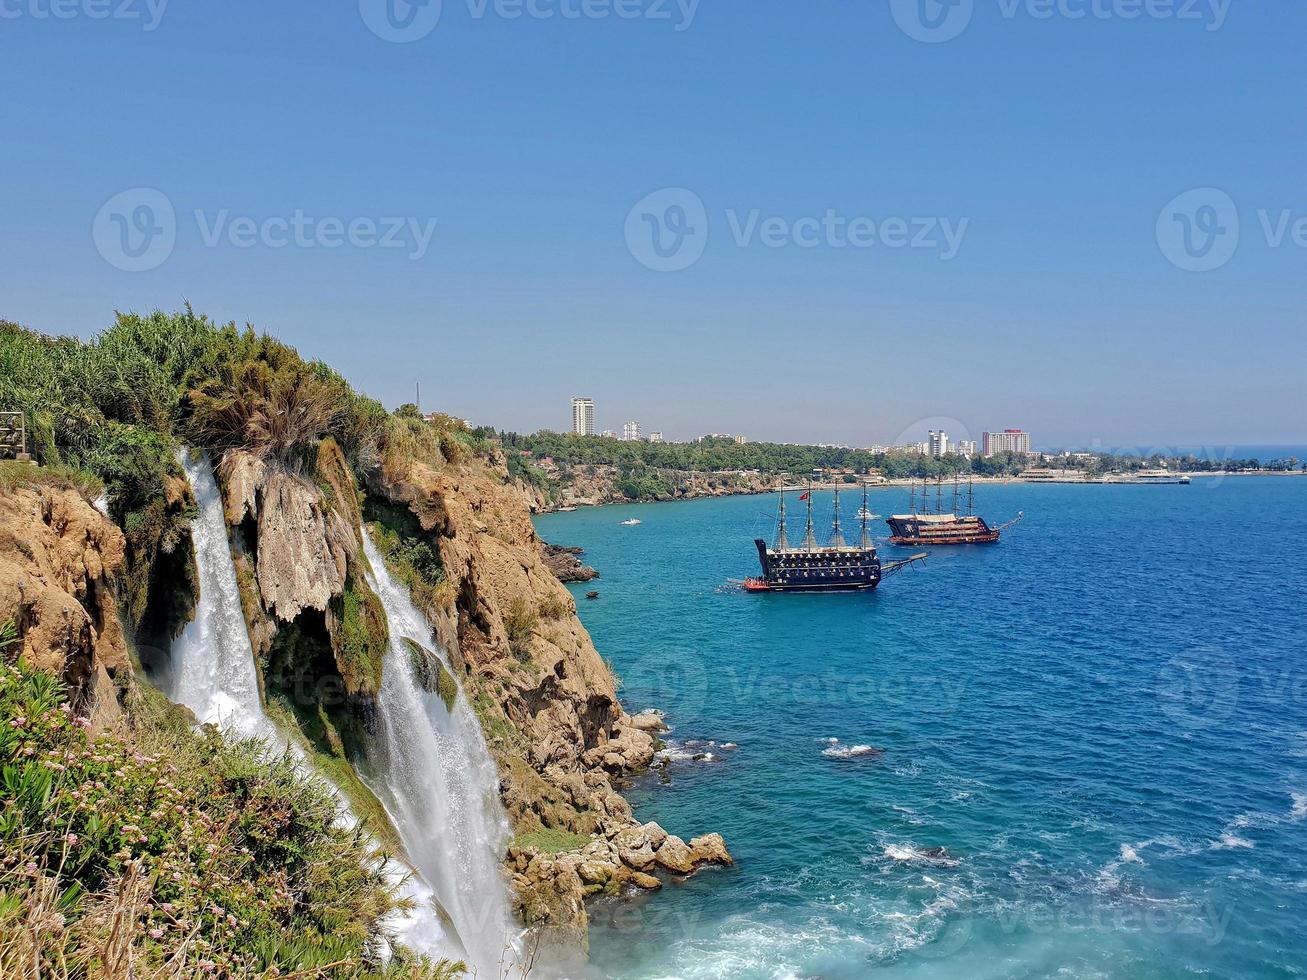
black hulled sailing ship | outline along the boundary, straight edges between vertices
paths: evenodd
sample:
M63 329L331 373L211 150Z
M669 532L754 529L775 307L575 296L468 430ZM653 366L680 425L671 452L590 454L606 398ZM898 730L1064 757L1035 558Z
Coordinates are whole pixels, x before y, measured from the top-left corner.
M942 478L936 478L935 510L930 508L930 496L926 482L922 481L919 507L916 484L912 484L909 513L890 516L887 521L892 531L890 542L895 545L922 546L992 543L999 541L1002 530L1009 525L992 526L974 513L974 488L970 478L967 487L968 506L966 515L959 513L960 486L955 477L953 489L953 507L951 512L944 512Z
M844 538L840 520L840 492L835 490L833 519L830 537L826 546L818 545L814 531L812 489L810 485L799 499L807 504L806 528L802 543L797 547L789 546L786 523L785 488L780 489L779 523L775 546L770 548L764 539L755 540L762 568L762 577L746 579L743 584L746 590L756 592L847 592L874 590L886 575L925 557L920 554L906 560L882 564L871 536L868 522L867 491L864 485L862 507L859 513L860 535L857 545L849 545Z

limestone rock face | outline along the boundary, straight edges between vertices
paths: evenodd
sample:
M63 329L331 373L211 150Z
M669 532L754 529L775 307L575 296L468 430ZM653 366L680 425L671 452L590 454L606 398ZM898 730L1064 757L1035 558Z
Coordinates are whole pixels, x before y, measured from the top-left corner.
M619 832L613 840L619 858L622 862L632 868L641 870L651 868L655 859L653 847L642 826L634 826Z
M665 732L669 729L661 713L654 711L645 711L630 718L628 723L630 727L642 732L651 733Z
M656 822L648 822L641 827L641 829L653 848L657 849L660 848L670 835Z
M349 563L359 548L357 532L337 508L325 506L322 489L304 478L270 466L245 452L233 450L225 454L221 468L226 483L226 511L228 522L236 526L251 517L257 525L256 578L265 610L283 622L293 622L305 608L325 612L332 598L343 594Z
M383 612L363 573L360 497L351 470L334 439L322 439L312 469L301 473L241 450L227 450L218 467L226 520L233 529L233 554L246 622L258 658L269 653L288 624L312 637L312 643L329 647L346 694L364 704L379 690L388 633ZM307 671L310 658L277 665L280 672Z
M720 834L712 833L694 838L688 843L692 859L697 863L714 863L726 865L733 865L733 860L726 847L724 840Z
M692 852L682 839L673 835L669 835L658 848L655 857L658 865L670 871L680 874L688 874L694 869L695 863Z
M130 661L110 582L124 561L124 539L120 530L74 490L40 486L35 479L32 486L0 493L0 623L13 619L21 639L20 653L35 666L61 676L69 688L73 706L99 726L111 724L121 716L114 682L125 688L131 684Z

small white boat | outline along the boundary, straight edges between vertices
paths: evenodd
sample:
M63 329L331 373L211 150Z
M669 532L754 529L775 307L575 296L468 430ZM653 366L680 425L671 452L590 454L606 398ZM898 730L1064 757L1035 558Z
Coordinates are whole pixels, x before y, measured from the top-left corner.
M1155 469L1142 469L1135 474L1135 482L1146 484L1188 484L1192 481L1189 476L1181 473L1175 473L1163 467Z
M622 526L633 526L642 524L641 520L632 518L624 521L620 522Z
M866 508L860 508L856 516L858 520L867 520L869 521L878 519L880 515L872 513Z

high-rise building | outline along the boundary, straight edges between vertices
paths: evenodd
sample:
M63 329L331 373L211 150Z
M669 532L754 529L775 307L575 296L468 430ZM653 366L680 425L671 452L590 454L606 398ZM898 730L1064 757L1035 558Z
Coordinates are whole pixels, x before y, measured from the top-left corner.
M938 458L942 457L948 454L948 436L946 432L942 430L929 430L929 439L928 450L930 456Z
M649 436L649 441L652 443L662 443L665 441L663 433L660 431L652 431Z
M986 432L983 436L983 452L986 457L1008 452L1025 455L1030 454L1030 434L1020 429L1006 429L1000 432Z
M624 423L623 436L623 441L640 441L641 438L639 421L628 421Z
M594 406L592 398L574 397L571 399L572 411L572 430L575 435L591 436L595 435L594 418Z
M959 440L955 445L954 451L960 455L969 457L976 455L976 449L977 443L973 440Z

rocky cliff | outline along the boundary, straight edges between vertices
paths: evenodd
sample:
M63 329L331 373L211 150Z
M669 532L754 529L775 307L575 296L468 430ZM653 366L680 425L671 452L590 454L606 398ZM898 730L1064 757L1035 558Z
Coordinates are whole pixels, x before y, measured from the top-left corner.
M73 706L98 726L110 725L120 719L119 695L131 685L131 662L112 587L114 577L124 563L123 533L76 490L45 482L33 465L33 480L0 488L0 624L13 620L20 639L19 652L33 668L49 670L66 681Z
M641 827L616 786L623 778L646 768L655 756L657 719L629 717L619 702L614 677L576 615L575 602L548 565L545 546L534 531L527 508L499 456L439 464L416 462L397 476L379 478L372 491L393 505L383 516L401 533L437 542L443 583L424 605L480 719L501 773L501 795L521 842L509 853L520 907L525 919L585 933L584 896L630 884L656 888L655 867L684 874L704 863L730 863L721 839L711 836L686 843L655 826ZM553 846L535 846L530 842L546 840Z
M580 465L545 471L551 482L550 490L516 479L512 485L523 502L532 513L541 513L565 507L594 506L613 503L628 503L633 501L624 491L622 471L617 467L609 465ZM754 473L683 471L651 468L648 472L656 479L649 485L661 487L657 492L637 497L641 501L665 501L769 492L776 486L776 477Z

